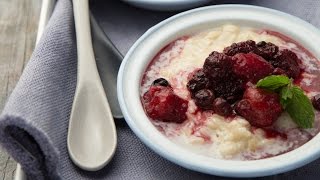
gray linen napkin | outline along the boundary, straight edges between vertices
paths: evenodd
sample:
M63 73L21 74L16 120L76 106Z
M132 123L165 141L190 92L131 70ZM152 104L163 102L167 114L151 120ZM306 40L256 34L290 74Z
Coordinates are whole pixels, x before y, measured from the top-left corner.
M118 146L114 159L104 168L97 172L86 172L73 165L69 158L66 145L68 121L75 89L76 77L76 49L72 5L70 0L59 0L43 35L21 77L15 89L11 95L0 118L0 142L10 155L21 164L29 179L228 179L203 174L185 169L170 162L157 155L140 142L128 127L123 120L116 120L118 135ZM274 6L267 3L272 1L256 1L259 3L294 13L310 21L319 27L320 25L318 18L320 6L319 1L311 1L305 4L294 1L286 1L282 4L273 0ZM284 174L258 179L318 179L320 172L317 167L320 162L319 160L301 168Z

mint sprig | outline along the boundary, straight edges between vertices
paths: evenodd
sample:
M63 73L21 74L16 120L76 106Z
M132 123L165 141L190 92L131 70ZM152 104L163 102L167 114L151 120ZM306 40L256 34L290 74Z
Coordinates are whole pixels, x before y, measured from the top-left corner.
M280 98L280 102L282 106L288 113L293 120L299 127L304 128L312 128L314 123L315 113L311 102L309 98L305 95L303 90L299 86L293 85L291 80L288 77L280 75L272 75L264 78L258 81L256 87L273 91L279 93Z

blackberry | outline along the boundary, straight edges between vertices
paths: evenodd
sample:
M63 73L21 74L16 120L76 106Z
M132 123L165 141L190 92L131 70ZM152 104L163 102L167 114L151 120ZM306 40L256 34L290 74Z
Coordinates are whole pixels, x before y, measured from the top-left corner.
M232 45L225 48L224 47L223 53L229 56L232 56L238 53L244 53L255 52L257 48L256 45L255 41L251 40L247 40L242 42L234 43Z
M257 43L257 49L253 52L256 53L258 55L260 55L262 57L266 60L267 60L267 61L272 59L278 52L279 51L279 47L274 44L270 42L260 41L262 42Z
M242 98L242 95L244 91L243 84L244 84L242 80L238 78L233 75L232 75L226 79L225 80L218 83L217 83L212 87L216 96L216 97L220 97L224 98L227 102L231 104Z
M296 78L298 77L300 73L299 60L295 53L287 49L286 49L279 51L274 57L274 59L269 62L276 68L280 68L285 71L285 72L289 77Z
M227 78L229 77L230 73L232 73L231 69L232 69L231 59L232 58L224 54L214 51L206 58L206 59L203 66L203 71L206 76L212 81L216 82L223 81Z
M231 70L233 69L232 60L230 56L225 55L225 54L214 51L209 56L205 61L203 68L203 71L205 74L209 79L211 88L216 96L217 97L222 97L231 103L236 101L241 95L243 91L242 87L243 83L241 79L237 78L233 71Z
M189 91L190 91L192 96L198 91L202 89L208 88L209 86L209 80L205 75L202 69L198 70L197 70L187 84L187 87Z

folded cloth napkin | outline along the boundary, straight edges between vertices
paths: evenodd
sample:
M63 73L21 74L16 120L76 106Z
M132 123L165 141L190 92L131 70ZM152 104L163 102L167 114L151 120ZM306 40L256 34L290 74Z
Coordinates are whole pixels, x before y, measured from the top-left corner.
M162 158L143 145L131 131L123 120L116 120L118 136L118 147L114 158L106 167L97 172L89 172L81 170L72 163L68 155L66 140L69 116L72 104L76 83L76 77L77 59L72 4L70 0L59 0L43 35L12 94L9 99L2 113L0 120L0 141L2 145L15 160L21 164L29 179L145 179L227 179L219 177L207 175L188 170L174 164ZM281 1L282 3L276 1L249 1L255 4L260 3L267 6L292 12L320 27L319 17L320 1ZM267 177L259 179L318 179L320 172L317 167L320 161L318 160L302 168L276 176ZM275 5L267 4L271 2Z

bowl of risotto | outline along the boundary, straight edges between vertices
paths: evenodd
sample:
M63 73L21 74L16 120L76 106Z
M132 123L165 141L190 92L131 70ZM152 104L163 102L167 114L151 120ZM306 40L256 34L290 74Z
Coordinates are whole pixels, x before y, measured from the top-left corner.
M184 12L167 19L151 28L133 45L125 57L119 70L117 86L119 102L126 121L135 134L149 147L164 158L186 168L213 175L232 177L256 177L277 174L298 168L316 159L320 156L320 81L320 51L317 44L320 40L320 31L308 23L296 17L274 10L260 7L243 5L218 5L200 8Z

